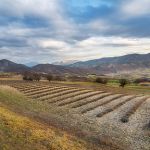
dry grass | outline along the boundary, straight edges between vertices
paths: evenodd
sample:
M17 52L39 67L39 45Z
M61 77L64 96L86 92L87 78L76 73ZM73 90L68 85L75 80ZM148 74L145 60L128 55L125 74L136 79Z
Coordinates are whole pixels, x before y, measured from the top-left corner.
M29 115L32 115L31 111L44 112L46 108L45 106L43 109L39 108L44 106L35 105L37 104L33 102L26 99L23 94L22 94L18 91L15 89L8 86L0 86L0 150L92 150L90 149L97 150L101 150L101 148L98 148L92 144L85 142L87 141L80 140L80 138L78 138L60 130L54 127L47 125L43 122L39 123L41 121ZM27 113L24 111L27 111L31 113ZM31 118L26 117L24 116L28 116ZM39 121L35 121L35 120L35 119Z
M27 150L34 150L32 149L41 150L86 150L86 143L68 135L68 134L50 127L44 125L27 118L28 117L23 117L3 107L0 107L0 149L3 150L22 150L20 149Z

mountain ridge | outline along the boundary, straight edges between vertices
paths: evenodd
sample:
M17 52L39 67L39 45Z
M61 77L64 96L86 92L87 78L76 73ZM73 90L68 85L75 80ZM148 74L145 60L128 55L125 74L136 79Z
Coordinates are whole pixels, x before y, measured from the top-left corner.
M125 72L134 71L140 69L150 69L150 53L146 54L132 54L116 57L110 57L98 59L86 61L84 62L78 62L71 65L69 66L74 67L89 69L91 68L97 72L103 74L117 73L121 72Z
M19 72L20 73L24 71L30 71L30 68L26 66L23 64L18 64L6 59L2 59L1 61L0 59L0 72Z
M6 59L4 59L0 60L0 72L17 72L21 73L27 71L29 71L41 73L48 73L60 75L69 74L74 75L78 75L97 74L105 74L116 73L134 71L140 69L150 69L150 53L146 54L131 54L122 56L114 57L109 57L98 59L86 61L84 62L80 61L70 65L65 66L61 65L47 64L38 64L32 67L28 67L28 66L22 64L18 64L13 62Z

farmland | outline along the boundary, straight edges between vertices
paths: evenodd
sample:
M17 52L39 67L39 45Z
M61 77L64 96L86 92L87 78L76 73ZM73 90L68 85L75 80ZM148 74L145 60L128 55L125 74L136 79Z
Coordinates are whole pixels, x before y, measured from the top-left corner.
M81 138L96 145L99 145L107 149L111 149L140 150L149 150L150 142L150 131L149 127L150 119L150 95L141 93L133 94L114 92L107 90L100 89L102 90L86 88L81 86L65 85L57 83L40 82L10 81L2 80L4 81L0 81L1 86L8 86L18 90L16 91L23 93L28 100L22 104L17 102L6 102L2 99L1 102L13 108L15 104L15 110L20 113L23 111L27 111L25 114L42 121L47 124L52 124ZM34 104L37 107L33 108Z

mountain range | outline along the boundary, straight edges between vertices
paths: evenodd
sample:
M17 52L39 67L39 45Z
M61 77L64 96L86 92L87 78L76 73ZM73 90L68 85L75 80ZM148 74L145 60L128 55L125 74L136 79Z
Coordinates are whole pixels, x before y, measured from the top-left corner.
M105 74L106 73L114 73L121 72L132 71L140 69L150 69L150 53L146 54L131 54L118 57L111 57L98 59L82 62L78 62L70 65L68 65L72 67L85 68L92 68L94 70Z
M44 73L48 73L58 75L70 74L73 75L84 75L88 73L88 69L83 69L74 67L64 66L49 64L39 64L32 67L28 67L28 66L22 64L18 64L8 60L4 59L2 60L0 60L0 72L11 72L22 73L27 71L30 72Z
M18 64L8 60L4 59L3 59L1 60L0 61L0 72L20 72L29 71L30 69L30 68L22 64Z
M0 72L16 72L21 73L27 71L37 72L42 73L48 73L60 75L68 74L75 75L97 74L109 74L114 73L129 72L137 70L142 70L149 69L150 71L150 53L148 54L131 54L123 56L117 57L111 57L98 59L81 62L78 62L64 66L63 65L45 64L39 64L32 67L28 67L28 66L22 64L18 64L11 61L5 59L1 60L0 61Z

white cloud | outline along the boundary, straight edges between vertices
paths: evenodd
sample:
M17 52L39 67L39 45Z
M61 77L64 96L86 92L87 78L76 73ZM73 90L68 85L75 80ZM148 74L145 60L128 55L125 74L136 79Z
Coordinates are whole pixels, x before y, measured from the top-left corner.
M27 61L28 60L34 60L40 62L54 62L58 61L77 60L85 60L94 59L111 56L117 56L132 53L146 53L150 52L150 49L148 49L150 46L150 39L148 38L130 38L114 37L116 36L110 37L106 37L99 36L95 37L91 37L81 41L77 41L73 43L66 42L62 40L53 39L45 38L42 39L38 38L32 38L28 40L29 47L18 48L12 47L7 48L7 47L0 48L0 52L3 51L3 59L5 55L6 56L9 56L14 59L15 60L21 58ZM11 56L10 56L10 52L8 51L11 51Z
M68 44L65 42L52 39L48 39L44 40L39 40L35 42L42 48L51 49L60 50L64 48L68 47Z
M72 48L69 53L66 53L65 58L66 60L71 58L75 60L86 60L99 58L111 56L116 56L123 55L131 53L146 53L150 52L150 49L147 49L147 47L150 47L150 39L148 38L130 38L114 37L116 36L110 37L104 37L100 36L102 37L92 37L82 41L77 42Z
M61 1L63 0L12 0L14 1L8 0L1 0L0 3L0 13L2 16L11 17L22 19L28 16L29 17L37 17L45 19L49 24L53 25L53 26L58 34L65 34L69 36L70 36L75 33L71 31L76 28L75 27L73 21L68 18L65 13L63 7L61 7Z
M59 12L60 14L61 9L60 9L58 4L60 0L28 0L20 1L22 0L12 0L14 1L6 0L1 0L0 3L0 9L2 13L9 16L18 17L24 17L28 15L33 15L45 17L50 17L50 18L57 15Z
M84 23L79 21L75 23L70 17L66 14L64 6L61 5L62 0L0 0L0 17L6 17L7 20L9 17L16 18L20 21L8 21L8 25L0 25L0 48L1 58L13 58L14 60L21 61L25 60L26 62L31 60L44 62L48 62L70 60L83 60L94 59L103 57L121 55L129 53L146 53L150 52L150 38L132 38L119 37L120 33L127 34L132 31L126 30L126 26L118 23L114 23L107 18L96 18L95 20L90 18L88 22ZM150 0L128 0L123 2L119 12L120 16L113 14L111 19L114 17L135 17L143 15L150 13ZM28 23L22 21L26 16L37 17L44 19L47 23L48 21L48 26L38 27L40 28L29 27ZM21 46L23 47L19 47L19 45L15 44L15 39L19 41ZM108 33L108 37L104 36ZM115 36L109 36L111 35L117 35ZM131 26L129 24L127 27ZM118 12L116 9L116 13Z
M150 13L150 0L126 0L128 1L124 1L122 4L122 7L120 8L124 15L122 16L126 15L124 16L128 18L133 17L138 17L144 15L149 15Z

